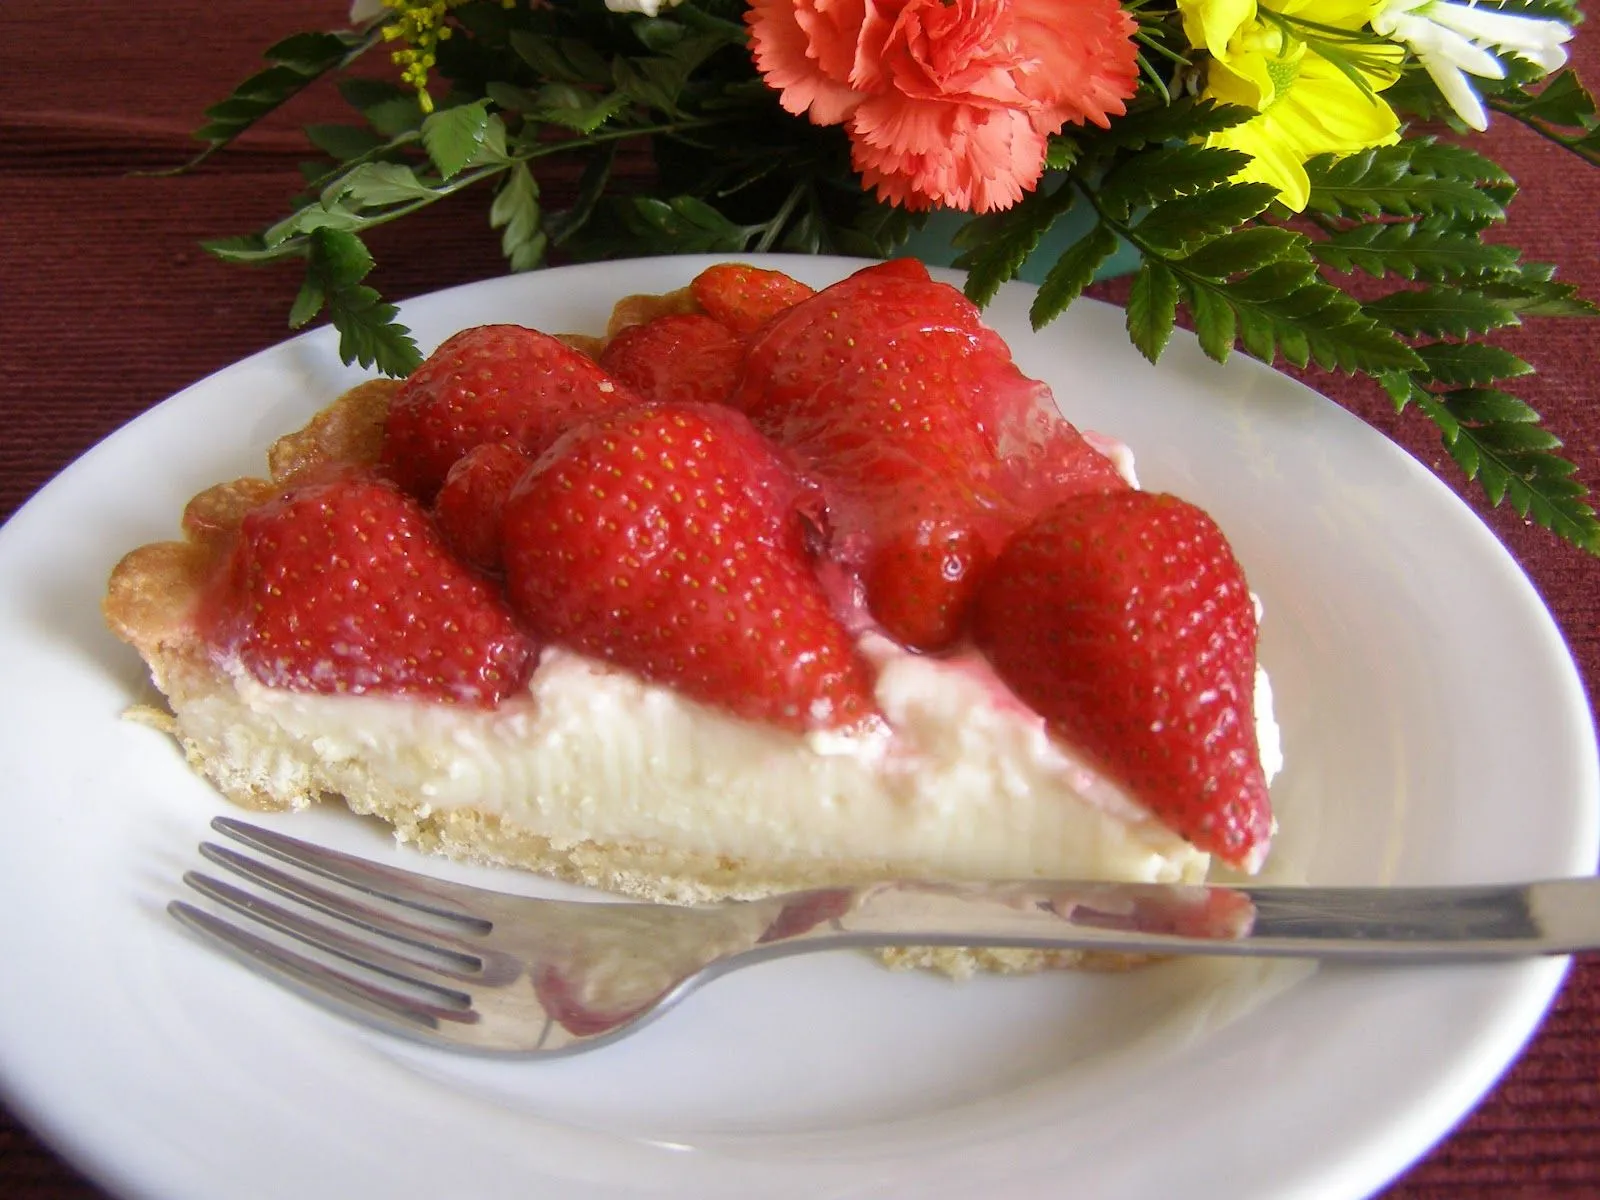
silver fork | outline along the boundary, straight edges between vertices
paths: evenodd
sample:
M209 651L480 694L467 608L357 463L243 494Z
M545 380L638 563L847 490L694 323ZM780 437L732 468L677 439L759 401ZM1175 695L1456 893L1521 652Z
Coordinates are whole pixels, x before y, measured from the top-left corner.
M827 949L907 945L996 946L1127 952L1140 955L1215 954L1429 962L1572 953L1600 949L1600 878L1567 879L1520 885L1414 888L1272 888L1043 881L992 883L883 882L692 907L534 899L453 884L347 855L220 816L210 826L239 844L298 869L293 873L217 843L202 843L201 855L226 871L294 903L293 908L212 876L190 871L184 882L219 904L282 937L268 938L184 901L171 901L168 912L273 980L377 1027L443 1047L539 1057L596 1047L635 1030L699 985L736 968L780 956ZM284 943L298 941L322 953L314 958ZM297 872L318 876L338 886L326 887Z

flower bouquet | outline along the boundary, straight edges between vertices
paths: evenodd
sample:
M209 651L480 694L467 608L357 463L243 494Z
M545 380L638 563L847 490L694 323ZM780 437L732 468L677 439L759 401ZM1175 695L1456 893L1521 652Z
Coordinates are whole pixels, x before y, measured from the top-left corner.
M1591 553L1600 554L1600 523L1559 442L1506 384L1534 368L1481 337L1530 316L1589 316L1597 312L1546 265L1483 235L1504 218L1517 183L1470 142L1491 118L1521 122L1592 163L1600 163L1600 122L1592 97L1565 64L1577 0L711 0L356 0L347 30L296 35L266 50L269 65L206 114L204 159L319 77L332 76L357 119L305 129L320 154L291 213L260 233L208 243L215 255L242 264L302 259L306 275L288 318L297 329L325 312L340 332L343 358L404 375L420 358L395 309L363 282L373 264L362 233L463 191L480 196L512 271L574 260L685 252L892 255L936 212L961 215L952 243L968 296L983 305L1067 222L1081 232L1043 262L1030 317L1037 328L1058 317L1116 254L1134 263L1125 324L1135 346L1156 360L1184 311L1205 353L1220 362L1234 351L1369 376L1394 402L1435 422L1453 459L1487 494ZM373 50L393 60L380 71L351 69ZM649 154L649 172L619 170L625 155ZM562 180L560 208L544 201Z

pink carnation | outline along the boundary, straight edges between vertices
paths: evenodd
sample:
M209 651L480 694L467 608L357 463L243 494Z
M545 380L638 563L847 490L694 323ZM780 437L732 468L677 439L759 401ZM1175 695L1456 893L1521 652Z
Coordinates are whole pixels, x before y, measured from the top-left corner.
M754 0L747 14L756 65L786 110L821 125L844 124L851 140L854 167L883 200L919 210L938 204L975 213L1008 208L1036 184L1043 170L1048 138L1068 122L1107 125L1134 93L1137 75L1134 21L1113 0L842 0Z

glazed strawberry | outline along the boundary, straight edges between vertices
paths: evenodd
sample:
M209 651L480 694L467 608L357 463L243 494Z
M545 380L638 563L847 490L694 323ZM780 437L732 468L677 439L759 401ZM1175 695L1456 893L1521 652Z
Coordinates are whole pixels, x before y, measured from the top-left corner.
M778 313L814 294L814 289L780 272L758 268L745 264L729 263L716 265L704 271L691 282L690 291L705 312L741 337L751 334Z
M1012 532L1049 504L1082 491L1125 489L1114 467L1057 414L1047 387L1020 374L999 336L983 325L977 309L953 287L932 281L920 263L898 260L864 270L779 314L752 339L734 403L820 477L828 507L832 554L862 574L872 615L900 642L922 649L940 649L960 636L975 588L988 561Z
M743 360L743 342L723 324L704 314L672 314L623 329L606 346L598 360L603 369L647 400L678 403L722 403L729 397L737 384Z
M804 487L742 415L719 407L656 404L602 417L571 432L525 478L506 506L503 530L507 589L513 607L536 634L738 715L797 730L851 726L875 712L869 682L846 631L834 615L806 553L798 510Z
M862 569L862 578L874 619L895 639L908 646L932 650L952 645L965 631L967 615L992 558L986 543L965 513L955 512L941 520L936 512L881 539Z
M934 331L944 331L960 342L975 343L1001 361L1009 361L1009 353L997 335L983 326L979 312L958 290L931 280L924 266L914 260L898 259L866 268L779 312L749 340L746 377L734 402L764 425L763 414L774 416L795 403L807 401L820 388L851 387L857 375L866 387L885 374L878 364L880 350L904 336L915 337Z
M1008 543L980 588L974 616L973 636L1002 679L1064 739L1084 749L1168 826L1196 846L1233 865L1250 867L1263 857L1273 828L1266 781L1259 760L1254 719L1256 619L1245 577L1220 530L1203 511L1173 496L1126 491L1076 497L1050 509Z
M372 693L414 697L490 707L523 684L534 648L495 589L453 558L421 505L386 482L352 471L303 484L252 510L244 520L216 590L202 607L202 631L218 652L233 653L254 677L268 686L322 693Z
M452 465L470 449L487 441L512 442L532 457L540 454L567 428L586 417L638 402L634 392L610 378L595 362L547 334L513 325L489 325L464 330L445 341L402 385L391 404L386 422L381 462L384 470L405 490L429 503Z
M434 516L441 532L459 558L484 572L497 573L501 570L501 521L503 507L513 488L532 465L532 460L513 444L495 442L475 446L452 466L434 501Z

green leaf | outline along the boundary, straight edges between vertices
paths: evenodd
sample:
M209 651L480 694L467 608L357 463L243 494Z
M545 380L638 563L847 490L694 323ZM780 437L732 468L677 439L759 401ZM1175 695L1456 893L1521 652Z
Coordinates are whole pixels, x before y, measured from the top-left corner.
M1207 356L1220 363L1228 361L1235 341L1237 327L1235 311L1221 296L1211 290L1186 284L1185 299L1193 320L1197 337L1202 350Z
M1439 426L1445 448L1468 479L1477 480L1491 503L1497 505L1509 500L1514 510L1590 553L1600 555L1600 525L1588 500L1589 490L1573 477L1577 467L1554 452L1561 442L1539 425L1537 414L1524 402L1498 388L1466 388L1435 395L1412 372L1392 372L1379 377L1399 411L1413 404Z
M1410 222L1375 222L1340 230L1311 245L1311 253L1324 264L1338 271L1360 270L1379 278L1392 274L1408 280L1459 280L1502 273L1515 268L1519 255L1514 247L1484 242L1476 233L1427 229Z
M1085 131L1082 137L1085 149L1095 153L1121 148L1136 148L1151 144L1196 140L1250 120L1257 115L1254 110L1241 106L1219 104L1212 100L1181 97L1170 103L1133 111L1114 121L1108 130Z
M1022 265L1037 248L1042 238L1058 218L1071 208L1075 194L1070 183L1063 183L1051 190L1038 189L1025 196L1022 202L1000 216L977 247L958 256L954 264L969 271L964 290L969 299L982 308L991 301L1003 283L1015 278Z
M1195 195L1179 197L1157 206L1132 228L1138 242L1163 251L1181 253L1192 249L1216 234L1227 232L1260 213L1277 195L1276 187L1268 184L1242 183L1221 185Z
M1097 269L1118 248L1117 234L1106 224L1098 223L1092 230L1067 248L1048 272L1030 308L1030 323L1036 331L1063 313L1092 280Z
M1515 180L1504 168L1484 155L1457 143L1443 141L1429 137L1411 139L1410 165L1413 172L1430 176L1498 187L1514 186Z
M1575 286L1539 278L1527 272L1526 267L1541 264L1524 264L1524 270L1515 277L1505 277L1478 283L1475 288L1485 298L1501 304L1519 315L1533 316L1592 317L1600 314L1600 309L1578 295Z
M1440 178L1412 170L1416 144L1404 141L1396 145L1374 148L1341 158L1328 155L1317 156L1305 164L1311 187L1306 211L1359 219L1387 216L1445 215L1474 228L1504 219L1504 208L1489 192L1464 179Z
M325 291L319 280L308 273L294 301L287 321L291 329L301 329L317 316L324 306L326 297Z
M583 85L604 85L611 81L611 64L585 40L574 38L552 38L526 30L515 30L510 36L511 47L537 74L547 80Z
M488 97L498 108L516 113L530 113L539 103L534 93L528 89L504 82L491 80L485 84L485 92Z
M1249 157L1238 151L1187 144L1154 148L1126 158L1110 172L1095 194L1102 209L1120 218L1137 208L1208 190L1228 180L1249 162Z
M322 193L321 202L325 207L341 202L356 208L379 208L431 197L434 191L418 180L412 168L398 163L369 162L359 165L327 186Z
M354 46L364 40L351 33L305 32L291 35L270 46L262 55L267 61L280 64L303 75L315 74L338 62Z
M735 224L705 202L691 196L681 195L668 200L639 196L631 197L631 210L637 228L642 225L656 247L663 252L687 253L736 251L743 248L747 228Z
M383 137L392 138L419 129L425 117L416 93L386 82L361 78L348 78L340 81L339 90L345 101L362 113L363 118Z
M1478 290L1454 287L1440 284L1413 290L1397 291L1366 304L1366 311L1402 334L1438 337L1464 337L1519 323L1517 315L1509 306L1491 299Z
M1445 407L1459 421L1477 423L1526 423L1539 421L1538 414L1529 406L1511 394L1499 389L1475 387L1454 390L1444 395ZM1548 449L1561 443L1540 429L1539 433L1548 441L1534 448Z
M362 218L350 210L338 207L326 209L314 201L303 206L288 217L266 230L261 237L267 246L277 246L291 244L292 240L320 229L348 231L358 228L362 223Z
M372 269L374 260L361 239L354 234L329 228L318 228L310 234L310 261L318 278L330 292L359 283Z
M1233 282L1219 282L1191 276L1189 284L1195 290L1209 289L1235 310L1240 339L1248 352L1269 364L1280 351L1287 360L1302 366L1313 358L1325 369L1375 374L1390 370L1413 370L1421 366L1419 357L1388 328L1364 313L1355 301L1338 289L1315 277L1285 293L1284 287L1293 282L1293 274L1278 269L1289 264L1269 264ZM1262 281L1253 281L1259 273L1267 273Z
M1517 513L1592 554L1600 554L1600 523L1588 501L1589 491L1570 478L1571 464L1545 449L1528 451L1522 446L1528 439L1529 426L1522 424L1455 425L1455 434L1444 438L1446 448L1468 479L1477 479L1493 505L1508 501Z
M1486 343L1474 342L1437 342L1416 346L1415 350L1424 363L1429 377L1441 383L1455 385L1485 385L1500 379L1506 379L1533 373L1533 367L1514 354Z
M513 271L525 271L540 265L548 238L540 227L541 214L538 202L538 187L526 163L518 163L507 172L500 184L490 211L490 228L502 229L502 249Z
M693 72L708 55L728 42L727 36L718 31L686 38L666 53L653 57L615 59L612 64L612 81L618 91L648 108L667 114L679 114L679 98Z
M1266 315L1254 310L1234 307L1234 311L1239 325L1239 338L1248 354L1269 365L1277 355L1277 342L1274 322Z
M1126 311L1126 325L1132 342L1149 361L1156 362L1169 340L1174 326L1179 289L1177 277L1161 263L1147 259L1142 264L1132 283Z
M633 22L632 32L646 48L659 53L668 51L681 42L688 32L686 27L672 20L648 18Z
M913 230L921 228L926 214L909 212L901 207L884 204L864 196L845 231L861 242L855 251L858 257L889 257L903 245Z
M420 364L421 356L407 329L395 321L398 309L384 302L376 291L360 282L372 270L373 259L358 236L325 227L313 230L306 239L307 277L289 317L295 328L309 321L323 305L340 335L340 358L346 363L358 362L363 366L374 366L391 375L407 375Z
M286 89L295 90L303 80L304 73L286 66L275 66L252 75L238 85L229 99L211 106L205 110L206 115L218 119L226 119L255 112L260 102L273 102Z
M1572 69L1566 68L1551 76L1546 84L1526 102L1517 105L1514 111L1520 117L1531 118L1557 126L1589 128L1594 124L1596 116L1595 102Z
M207 122L194 132L196 138L207 143L206 149L188 165L193 165L228 143L325 74L348 65L378 41L378 34L336 33L308 33L291 36L270 47L263 56L270 66L244 80L225 100L206 110Z
M385 140L368 129L359 126L333 123L307 125L305 131L312 144L337 161L343 162L363 156L383 145Z
M358 286L328 294L329 316L341 335L339 349L341 360L347 364L355 362L364 367L375 367L386 374L397 377L409 376L421 363L422 357L408 329L395 320L399 309L385 302L371 287Z
M1501 0L1497 7L1502 11L1511 14L1558 20L1570 26L1580 23L1583 17L1578 5L1578 0Z
M1208 241L1193 253L1179 261L1185 271L1218 279L1259 268L1286 259L1305 261L1310 240L1301 234L1275 226L1259 225L1239 229Z
M238 236L206 240L201 243L202 248L222 261L255 265L300 256L302 251L277 245L268 246L260 235L242 235Z
M1081 154L1081 149L1077 141L1065 135L1057 134L1051 138L1048 146L1045 163L1046 169L1054 171L1068 171L1074 166Z
M550 84L539 90L529 111L535 119L563 126L585 135L592 133L627 108L631 100L620 91L598 95L563 84Z
M562 246L581 230L591 218L609 182L617 148L615 141L602 146L590 157L580 178L574 202L571 208L547 218L544 222L544 231L554 245Z
M422 124L422 140L431 160L445 180L452 178L476 158L483 150L490 120L486 101L481 100L432 113Z
M1235 300L1256 303L1285 300L1293 296L1303 297L1296 306L1296 315L1306 315L1319 310L1333 299L1332 295L1319 289L1307 289L1306 285L1317 276L1315 265L1309 262L1289 260L1269 263L1255 269L1235 281L1228 289L1228 295ZM1312 303L1313 299L1318 301L1317 305L1301 313L1299 309Z

